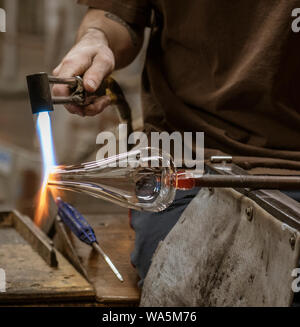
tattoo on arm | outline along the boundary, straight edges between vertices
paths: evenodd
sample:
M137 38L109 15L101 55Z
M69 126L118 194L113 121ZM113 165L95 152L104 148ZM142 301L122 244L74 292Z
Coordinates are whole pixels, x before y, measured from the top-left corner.
M125 27L128 31L130 35L133 45L136 46L138 45L138 34L133 30L131 26L122 19L119 17L111 13L106 13L105 16L106 17L120 24Z

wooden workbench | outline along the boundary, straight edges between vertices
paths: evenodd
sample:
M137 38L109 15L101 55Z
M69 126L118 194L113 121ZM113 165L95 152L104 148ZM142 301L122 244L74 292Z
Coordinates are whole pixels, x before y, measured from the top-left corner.
M13 228L6 226L0 227L0 267L6 270L7 278L7 292L0 295L0 305L55 305L64 306L73 305L96 306L135 306L139 305L140 293L137 285L138 277L130 262L130 254L134 245L134 233L129 226L127 210L115 208L103 204L103 213L99 214L99 206L100 202L87 207L88 214L83 213L85 217L92 225L102 248L111 259L124 278L123 284L118 280L104 260L88 246L76 239L69 233L72 246L83 269L79 271L64 254L56 249L58 268L51 268L28 243ZM76 200L72 202L79 210L84 209Z

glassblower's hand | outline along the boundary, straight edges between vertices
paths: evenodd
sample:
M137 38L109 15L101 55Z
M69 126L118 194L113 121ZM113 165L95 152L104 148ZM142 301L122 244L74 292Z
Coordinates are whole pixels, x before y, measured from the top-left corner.
M84 86L85 90L91 93L96 91L102 83L103 79L109 75L114 70L115 64L115 60L114 55L108 44L108 41L105 34L100 30L90 28L86 33L64 58L57 68L53 72L54 75L63 78L77 76L83 76ZM66 109L71 113L80 115L81 116L94 116L99 113L101 113L110 103L110 99L108 96L104 96L97 99L91 104L84 107L71 104L65 105ZM53 94L56 96L67 96L71 93L67 85L55 85L53 88Z

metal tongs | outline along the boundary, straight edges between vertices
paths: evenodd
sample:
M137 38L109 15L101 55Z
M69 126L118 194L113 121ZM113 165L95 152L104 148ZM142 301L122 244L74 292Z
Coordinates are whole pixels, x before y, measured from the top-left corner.
M66 104L71 103L76 104L81 106L85 106L93 102L95 98L97 98L105 95L110 96L112 103L116 103L121 97L123 101L123 93L121 89L117 83L114 79L110 77L106 78L96 92L92 93L89 93L85 91L82 77L79 76L67 78L60 78L52 76L48 76L49 84L65 84L69 86L71 92L70 96L62 97L52 96L53 104Z

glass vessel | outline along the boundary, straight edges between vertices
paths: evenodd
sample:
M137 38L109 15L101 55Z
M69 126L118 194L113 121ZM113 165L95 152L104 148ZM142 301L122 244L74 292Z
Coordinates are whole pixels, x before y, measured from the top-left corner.
M158 212L164 210L173 202L176 191L176 170L173 160L169 154L163 153L159 150L154 148L143 148L104 159L75 166L56 167L50 174L48 182L48 186L64 190L85 193L97 198L107 200L121 206L142 211L147 211Z

